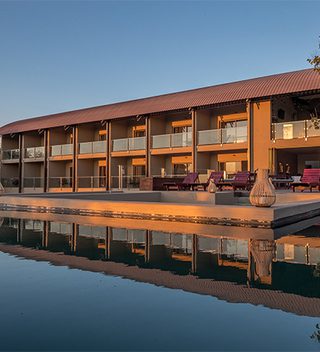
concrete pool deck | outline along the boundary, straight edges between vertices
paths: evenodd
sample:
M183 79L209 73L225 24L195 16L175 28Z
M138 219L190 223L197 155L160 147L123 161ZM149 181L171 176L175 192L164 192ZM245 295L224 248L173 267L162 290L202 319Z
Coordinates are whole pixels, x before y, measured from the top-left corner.
M232 192L219 192L215 194L204 192L138 192L117 192L111 193L107 192L91 193L56 193L4 195L0 197L0 210L15 210L33 212L40 212L75 215L97 216L146 220L156 220L189 223L241 226L259 228L276 228L307 220L320 221L316 218L320 215L320 193L300 193L278 192L276 204L270 208L257 208L247 204L247 198L242 195L235 196Z

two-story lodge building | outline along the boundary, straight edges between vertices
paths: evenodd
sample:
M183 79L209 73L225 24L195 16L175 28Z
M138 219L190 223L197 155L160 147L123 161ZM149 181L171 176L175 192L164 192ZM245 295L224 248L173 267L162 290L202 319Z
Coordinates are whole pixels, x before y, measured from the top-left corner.
M220 170L229 175L241 170L253 171L259 168L268 168L272 174L287 172L293 175L302 173L304 168L320 167L320 74L311 69L297 71L157 96L22 120L8 124L0 128L2 138L1 173L1 182L6 192L25 192L96 191L117 188L119 184L119 165L123 166L125 187L137 187L140 176L183 175L191 171L207 174L208 170Z

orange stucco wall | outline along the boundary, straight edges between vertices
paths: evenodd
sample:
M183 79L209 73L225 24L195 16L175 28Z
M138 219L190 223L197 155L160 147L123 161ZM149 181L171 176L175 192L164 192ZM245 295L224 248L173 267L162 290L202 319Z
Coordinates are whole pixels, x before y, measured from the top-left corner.
M271 101L264 101L262 102L254 102L252 108L252 125L254 133L253 134L252 144L251 155L253 162L253 170L256 170L258 168L269 168L269 148L268 148L270 141L271 112Z

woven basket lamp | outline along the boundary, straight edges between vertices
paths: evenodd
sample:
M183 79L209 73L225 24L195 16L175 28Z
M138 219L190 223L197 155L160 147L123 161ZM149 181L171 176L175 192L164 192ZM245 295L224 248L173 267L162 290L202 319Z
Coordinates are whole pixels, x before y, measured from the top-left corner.
M268 169L258 169L256 181L250 193L250 203L257 207L269 207L274 204L276 200L276 196L275 189L268 175Z

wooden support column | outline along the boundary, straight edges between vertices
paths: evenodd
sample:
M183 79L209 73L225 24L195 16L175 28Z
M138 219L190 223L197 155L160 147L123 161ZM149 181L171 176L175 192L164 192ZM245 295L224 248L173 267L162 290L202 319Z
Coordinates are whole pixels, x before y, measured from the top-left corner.
M106 188L107 190L111 190L112 186L112 180L111 165L111 161L112 141L112 128L111 121L108 121L106 125L107 133L107 143L106 162L106 169L107 167L106 173L107 177Z
M18 222L17 237L17 243L21 243L22 241L23 233L24 221L23 219L19 219Z
M112 232L112 228L108 226L107 229L107 244L106 242L107 248L107 259L110 259L111 257L111 248Z
M109 229L108 225L105 229L105 244L104 259L109 259Z
M146 230L145 239L145 262L148 263L149 263L150 259L150 249L151 241L152 231L148 230Z
M198 268L197 268L198 250L198 238L196 234L193 234L192 237L192 273L196 273Z
M271 173L271 174L275 175L277 173L276 166L277 165L276 158L276 152L275 148L270 148L269 151L269 169Z
M196 111L194 108L191 110L192 124L192 171L195 172L197 171L197 132L196 115Z
M73 140L73 155L72 166L73 170L72 175L72 192L77 192L78 188L78 128L77 126L73 126L72 128Z
M22 193L23 185L23 163L22 165L24 147L23 144L23 136L21 132L19 135L19 142L18 140L19 146L19 157L18 174L19 183L18 186L18 192L21 193Z
M43 185L43 190L44 192L48 192L49 188L49 184L48 180L49 176L49 159L48 161L49 153L49 130L45 130L44 133L44 166Z
M146 175L144 176L149 177L152 175L151 172L151 135L150 120L150 116L147 116L145 120L146 130Z
M270 145L271 141L271 133L272 109L270 100L260 100L255 102L251 101L250 118L250 161L251 173L257 169L261 168L265 169L269 168L269 158L268 149Z
M247 143L248 147L247 151L248 159L248 165L249 171L254 172L253 157L253 152L254 154L253 147L253 108L251 100L248 99L246 105L248 126L247 129Z
M49 231L49 223L48 221L44 221L43 224L42 242L42 246L43 248L47 248L48 247Z
M77 240L79 229L79 225L75 223L73 223L72 226L72 230L71 247L71 251L75 253L77 249Z

